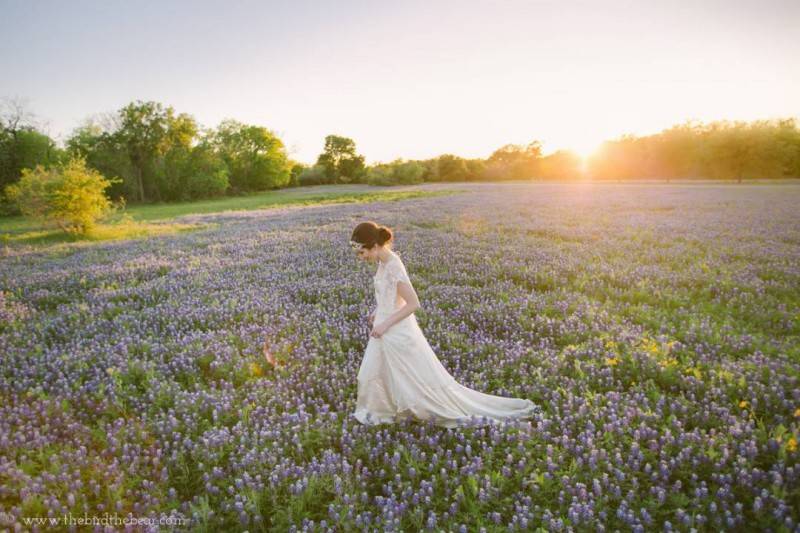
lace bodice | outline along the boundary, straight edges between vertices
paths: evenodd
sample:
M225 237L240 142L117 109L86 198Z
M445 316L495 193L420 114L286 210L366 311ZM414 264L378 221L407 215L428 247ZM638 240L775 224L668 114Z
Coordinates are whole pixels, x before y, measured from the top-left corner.
M387 262L380 264L374 278L374 284L376 301L377 305L376 310L376 314L387 315L392 313L397 309L405 305L405 302L397 292L397 282L403 281L411 285L411 282L407 274L404 264L400 258L395 252L391 252L392 256Z

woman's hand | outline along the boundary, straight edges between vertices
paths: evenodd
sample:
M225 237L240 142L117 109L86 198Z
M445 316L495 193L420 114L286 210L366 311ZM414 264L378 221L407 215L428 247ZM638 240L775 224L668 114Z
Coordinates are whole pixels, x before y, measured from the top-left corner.
M384 323L379 324L376 326L374 326L371 332L371 336L378 338L380 338L385 332L388 329L384 321Z

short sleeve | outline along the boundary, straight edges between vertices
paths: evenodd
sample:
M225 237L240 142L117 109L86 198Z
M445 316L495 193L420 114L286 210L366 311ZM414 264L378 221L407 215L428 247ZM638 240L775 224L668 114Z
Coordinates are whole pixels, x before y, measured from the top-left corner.
M387 277L393 290L396 289L397 283L401 281L413 286L407 273L405 267L401 261L396 260L388 263L387 266Z

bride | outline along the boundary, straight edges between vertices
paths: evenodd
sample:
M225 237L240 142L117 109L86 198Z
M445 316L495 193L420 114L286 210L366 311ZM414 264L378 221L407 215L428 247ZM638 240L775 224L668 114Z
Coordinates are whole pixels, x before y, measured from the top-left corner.
M447 371L432 350L418 324L414 312L421 307L418 298L399 255L391 249L393 234L391 229L370 221L359 224L352 233L351 243L359 259L379 264L373 281L377 307L369 316L371 332L357 378L358 384L357 404L353 416L363 424L392 423L407 419L431 420L438 426L451 427L477 421L473 417L497 420L531 417L538 407L528 399L497 396L483 393L461 385Z

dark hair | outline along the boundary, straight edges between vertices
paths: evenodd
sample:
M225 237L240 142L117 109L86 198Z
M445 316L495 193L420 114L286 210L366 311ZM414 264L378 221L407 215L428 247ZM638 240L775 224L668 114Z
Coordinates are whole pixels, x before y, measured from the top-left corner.
M357 225L352 234L351 240L362 244L364 248L371 249L375 244L382 245L393 240L394 235L392 230L386 226L382 226L372 221L367 221Z

